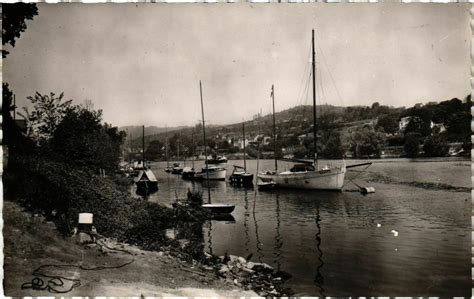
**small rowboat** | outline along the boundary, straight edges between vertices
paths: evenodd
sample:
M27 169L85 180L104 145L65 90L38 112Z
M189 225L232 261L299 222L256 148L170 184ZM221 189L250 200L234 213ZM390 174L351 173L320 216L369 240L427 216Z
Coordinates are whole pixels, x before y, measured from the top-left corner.
M213 213L218 214L229 214L233 212L235 208L235 205L231 204L221 203L214 203L212 204L202 204L201 207Z

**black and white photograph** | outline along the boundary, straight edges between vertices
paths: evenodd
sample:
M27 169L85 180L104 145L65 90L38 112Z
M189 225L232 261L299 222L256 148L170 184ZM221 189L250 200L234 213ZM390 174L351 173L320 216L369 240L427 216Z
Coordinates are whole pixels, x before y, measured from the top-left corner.
M3 294L12 297L99 296L144 297L270 297L383 296L470 297L472 288L471 215L471 3L251 3L19 3L1 4L2 16Z

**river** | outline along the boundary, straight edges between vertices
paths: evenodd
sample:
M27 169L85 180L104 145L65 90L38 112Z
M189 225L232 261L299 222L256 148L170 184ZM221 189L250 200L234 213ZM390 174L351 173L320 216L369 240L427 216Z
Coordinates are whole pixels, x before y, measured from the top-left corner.
M471 296L471 225L470 162L466 160L437 159L432 161L420 160L395 159L376 161L366 172L348 171L346 178L346 186L343 192L289 190L259 191L255 189L234 188L227 182L211 182L210 186L212 202L222 202L235 204L234 221L208 221L204 227L205 250L217 255L232 254L246 257L250 255L252 261L265 262L278 269L288 272L294 276L285 284L294 290L297 296ZM166 162L152 163L152 168L159 182L159 191L148 197L148 200L168 205L172 203L176 195L184 199L188 188L202 190L207 201L206 188L201 183L182 180L180 176L165 173ZM376 192L365 196L357 192L351 178L358 184L375 187ZM272 169L274 164L272 160L260 160L259 169ZM247 161L248 171L256 173L257 164L255 160ZM242 165L242 161L230 161L227 165L227 177L231 174L233 164ZM279 161L279 170L286 170L291 164ZM349 166L360 161L346 161ZM195 163L197 168L203 165L203 161ZM424 188L413 183L425 183ZM446 187L460 187L453 191Z

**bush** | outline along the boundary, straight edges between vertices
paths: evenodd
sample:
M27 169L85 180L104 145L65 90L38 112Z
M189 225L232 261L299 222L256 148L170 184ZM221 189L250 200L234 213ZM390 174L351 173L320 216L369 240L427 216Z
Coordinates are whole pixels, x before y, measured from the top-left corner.
M425 156L430 157L444 157L448 155L449 150L449 146L445 139L439 135L435 135L427 137L424 143L423 148Z
M415 157L419 156L420 148L420 138L419 134L411 133L406 135L404 147L405 152L408 157Z

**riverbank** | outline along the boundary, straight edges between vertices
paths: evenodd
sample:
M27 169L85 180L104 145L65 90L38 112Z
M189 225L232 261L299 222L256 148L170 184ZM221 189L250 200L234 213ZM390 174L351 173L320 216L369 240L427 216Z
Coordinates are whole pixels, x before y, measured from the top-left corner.
M108 248L99 246L94 245L84 246L77 244L73 238L63 239L56 229L53 223L45 220L42 216L34 215L24 212L20 206L8 201L3 201L3 207L4 227L3 231L4 239L4 291L7 296L17 297L30 296L51 296L51 292L47 290L22 289L22 284L31 282L33 278L32 273L35 269L43 265L61 265L68 264L81 265L85 268L119 266L132 261L132 263L121 268L90 271L69 267L62 268L46 267L41 272L49 275L62 276L80 281L80 285L68 292L66 296L213 296L258 296L255 292L236 286L233 282L221 278L215 272L196 263L194 265L181 261L164 251L154 252L141 250L134 246L107 241ZM62 291L70 289L73 282L64 279L64 287L54 286L55 290ZM114 248L121 251L107 249Z

